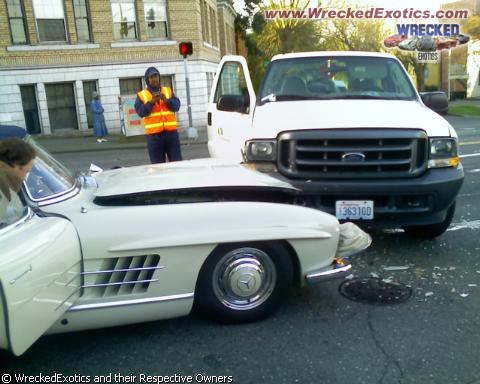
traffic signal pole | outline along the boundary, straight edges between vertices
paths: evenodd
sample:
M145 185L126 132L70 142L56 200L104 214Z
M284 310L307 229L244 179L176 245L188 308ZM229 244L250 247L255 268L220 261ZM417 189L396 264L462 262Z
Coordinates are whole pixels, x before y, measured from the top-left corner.
M189 80L189 76L187 62L187 58L188 57L184 56L184 64L185 78L186 84L187 102L187 106L189 122L189 130L194 127L193 126L192 117L191 104L190 91Z

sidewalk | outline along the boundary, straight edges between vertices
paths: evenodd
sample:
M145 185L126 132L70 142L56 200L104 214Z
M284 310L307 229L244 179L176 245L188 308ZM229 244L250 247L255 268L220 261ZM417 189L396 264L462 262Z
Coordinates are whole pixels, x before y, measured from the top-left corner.
M476 99L463 99L451 101L449 102L449 106L465 106L463 105L471 106L480 107L480 99L478 98L474 98Z
M107 137L108 142L97 143L92 131L85 133L77 131L71 132L63 132L57 135L34 135L34 140L51 153L60 153L83 152L103 150L146 148L146 140L144 135L127 137L120 134L112 134ZM187 139L185 130L180 130L181 145L192 145L207 144L206 126L201 128L197 128L199 137L195 140Z

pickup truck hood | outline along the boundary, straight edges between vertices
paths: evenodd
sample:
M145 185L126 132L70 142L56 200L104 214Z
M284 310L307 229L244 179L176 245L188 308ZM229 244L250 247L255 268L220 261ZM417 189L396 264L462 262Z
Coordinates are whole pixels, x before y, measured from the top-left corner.
M212 159L200 159L187 161L122 168L96 173L95 177L98 187L94 193L97 197L114 196L152 191L163 191L212 188L243 188L247 187L256 188L279 189L295 191L294 187L289 184L264 174L252 170L242 165L228 163L222 160Z
M275 138L279 132L291 130L340 128L412 128L425 130L429 137L442 136L456 136L455 132L448 122L436 113L417 101L377 100L304 100L300 101L285 101L269 102L256 108L253 119L253 129L257 138Z

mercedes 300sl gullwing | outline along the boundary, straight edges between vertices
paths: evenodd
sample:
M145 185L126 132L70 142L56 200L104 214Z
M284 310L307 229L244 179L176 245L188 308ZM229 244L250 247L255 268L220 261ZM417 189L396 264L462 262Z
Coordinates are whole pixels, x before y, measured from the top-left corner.
M37 153L33 169L23 186L23 212L16 217L0 216L0 347L20 355L43 334L111 326L183 316L189 314L193 306L221 321L248 322L266 317L278 306L292 284L306 285L350 274L351 263L344 257L363 251L370 243L370 237L351 223L340 225L336 218L320 211L296 205L296 190L288 184L240 165L225 165L209 159L115 169L75 177L26 134L23 138L36 147Z

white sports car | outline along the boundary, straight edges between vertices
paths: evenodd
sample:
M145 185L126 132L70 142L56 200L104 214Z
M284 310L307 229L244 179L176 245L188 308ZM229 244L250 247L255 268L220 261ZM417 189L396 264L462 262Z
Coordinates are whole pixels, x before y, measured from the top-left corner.
M239 322L253 321L269 315L286 295L291 284L304 285L347 275L352 265L343 256L357 253L370 245L370 237L350 223L340 225L336 218L323 212L295 205L296 190L290 185L239 165L224 165L209 159L117 169L74 177L29 137L24 137L38 149L34 167L24 184L23 213L0 224L0 347L20 356L41 334L111 326L183 316L189 314L193 306L222 321Z

